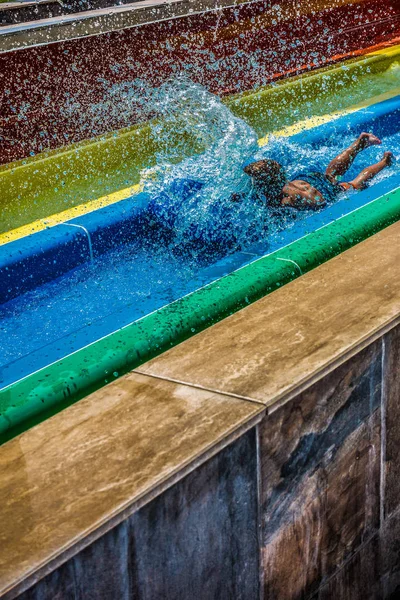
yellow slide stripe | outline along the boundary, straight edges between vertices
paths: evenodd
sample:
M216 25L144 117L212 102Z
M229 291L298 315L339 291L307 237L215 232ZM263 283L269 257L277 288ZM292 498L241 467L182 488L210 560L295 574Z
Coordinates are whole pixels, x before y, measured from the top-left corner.
M67 221L128 198L131 196L140 192L141 188L140 183L132 186L77 206L65 210L61 212L42 219L37 220L31 223L7 232L0 234L0 246L8 243Z
M400 87L385 93L380 95L379 95L337 112L329 114L307 118L294 124L259 139L258 142L259 146L261 147L267 144L268 140L271 136L278 137L289 137L303 131L311 129L349 114L356 112L361 109L395 97L400 95Z

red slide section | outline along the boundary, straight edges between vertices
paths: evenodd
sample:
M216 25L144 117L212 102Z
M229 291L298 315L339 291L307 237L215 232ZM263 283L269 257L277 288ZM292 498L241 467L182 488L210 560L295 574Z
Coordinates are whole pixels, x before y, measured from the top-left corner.
M319 10L307 13L307 2L301 3L306 13L279 20L278 4L288 12L288 2L284 0L258 1L233 7L150 24L104 34L4 53L0 55L0 162L5 163L45 150L92 137L134 123L134 115L124 109L123 93L112 92L113 111L93 120L93 105L109 98L111 86L140 78L154 86L174 74L183 73L218 94L234 93L265 84L272 80L320 66L386 42L400 34L400 2L396 0L368 0L336 4L332 1L319 2Z

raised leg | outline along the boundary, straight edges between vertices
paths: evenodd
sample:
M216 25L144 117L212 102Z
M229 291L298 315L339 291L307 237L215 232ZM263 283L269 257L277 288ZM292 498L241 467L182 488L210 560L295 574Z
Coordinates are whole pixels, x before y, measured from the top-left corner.
M376 145L381 144L381 140L372 134L363 132L352 144L339 155L332 160L328 166L325 173L329 178L335 180L347 171L353 162L358 153L363 150L372 145Z
M352 186L356 189L360 190L365 188L368 181L369 181L384 169L392 164L393 160L393 154L390 152L385 152L382 159L377 163L371 166L364 169L354 180L350 182Z

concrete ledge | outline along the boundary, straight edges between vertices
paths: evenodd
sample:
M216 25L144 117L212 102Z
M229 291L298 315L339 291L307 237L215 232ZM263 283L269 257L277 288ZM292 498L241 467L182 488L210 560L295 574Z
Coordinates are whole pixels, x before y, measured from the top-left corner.
M131 374L27 432L0 448L0 598L13 598L115 526L254 426L265 412L263 405L245 402L136 374Z

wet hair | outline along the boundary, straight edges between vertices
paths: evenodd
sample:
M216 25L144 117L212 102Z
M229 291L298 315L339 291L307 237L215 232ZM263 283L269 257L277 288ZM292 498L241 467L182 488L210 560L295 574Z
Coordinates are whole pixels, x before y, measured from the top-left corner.
M286 172L280 164L274 160L270 159L265 159L249 164L244 168L244 172L255 180L265 197L268 203L273 205L279 203L283 195L283 188L287 180Z

